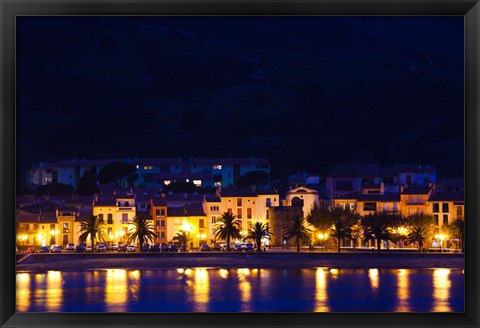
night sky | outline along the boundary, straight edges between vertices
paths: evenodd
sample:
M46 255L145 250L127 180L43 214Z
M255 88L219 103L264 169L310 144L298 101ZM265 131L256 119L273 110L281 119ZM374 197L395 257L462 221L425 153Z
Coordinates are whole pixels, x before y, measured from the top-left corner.
M439 177L463 177L464 103L464 19L459 17L17 17L17 162L19 179L32 162L79 158L171 157L218 157L261 156L270 158L273 178L281 178L298 171L325 174L334 164L356 162L392 165L398 162L417 161L437 164Z

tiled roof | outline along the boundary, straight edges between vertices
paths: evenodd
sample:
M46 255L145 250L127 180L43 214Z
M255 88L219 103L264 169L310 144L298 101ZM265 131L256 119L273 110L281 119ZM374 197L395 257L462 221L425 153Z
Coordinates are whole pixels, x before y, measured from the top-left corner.
M205 216L205 214L202 207L168 207L168 217L176 217L195 216Z
M94 202L94 206L116 206L116 200L112 197L114 196L104 196L100 195L96 201Z
M409 186L403 190L402 194L427 194L429 193L431 188L427 186L421 186L411 185Z
M167 206L167 205L165 197L159 196L152 196L153 206L159 207L160 206Z
M227 188L226 188L220 191L220 194L222 198L227 197L256 197L257 195L256 193L248 189Z
M64 211L70 212L74 212L76 211L76 207L74 206L63 205L61 206L57 206L57 210L61 212L66 212Z
M429 197L429 201L451 201L460 202L464 201L464 193L462 192L436 192Z
M378 202L382 201L382 199L383 195L379 194L366 194L364 195L360 194L357 199L359 202L374 201L378 201Z
M167 203L172 202L178 202L182 203L187 202L197 202L201 203L203 200L203 195L201 194L195 194L183 193L181 194L166 194L165 198L166 198Z
M222 200L218 197L213 195L205 195L205 200L208 202L213 202L220 203L221 201Z
M382 196L381 201L384 202L399 202L400 200L400 194L398 193L386 193Z
M19 213L16 218L17 223L42 223L46 224L51 223L57 223L56 213L54 212L42 212L41 214Z

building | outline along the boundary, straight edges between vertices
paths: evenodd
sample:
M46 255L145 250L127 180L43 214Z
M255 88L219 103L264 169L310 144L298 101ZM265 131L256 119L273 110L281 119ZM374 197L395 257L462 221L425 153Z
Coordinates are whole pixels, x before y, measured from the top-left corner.
M314 205L315 204L320 205L320 199L318 190L308 188L304 186L287 191L286 196L286 206L301 207L304 217L308 215Z
M154 232L156 236L156 242L163 243L167 243L167 217L168 209L164 193L163 195L155 195L151 197L150 215L153 219Z
M206 243L213 238L209 233L209 228L207 218L201 206L192 207L186 206L184 207L176 207L168 209L168 215L166 231L167 231L167 239L169 242L173 240L176 234L181 231L185 231L189 233L192 239L187 246L190 249L199 247L202 243Z

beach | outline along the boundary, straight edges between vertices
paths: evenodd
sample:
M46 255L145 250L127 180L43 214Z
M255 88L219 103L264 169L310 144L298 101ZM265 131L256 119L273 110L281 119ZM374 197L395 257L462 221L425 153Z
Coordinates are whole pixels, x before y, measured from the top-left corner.
M191 253L96 253L91 254L81 253L43 254L32 254L17 263L16 268L17 272L27 272L57 270L80 270L117 268L130 269L194 268L203 267L234 268L313 268L318 267L341 268L397 268L401 269L428 268L464 268L464 254L440 253L409 253L383 252L379 253L349 252L340 253L328 252L279 252L217 253L205 253L193 252Z

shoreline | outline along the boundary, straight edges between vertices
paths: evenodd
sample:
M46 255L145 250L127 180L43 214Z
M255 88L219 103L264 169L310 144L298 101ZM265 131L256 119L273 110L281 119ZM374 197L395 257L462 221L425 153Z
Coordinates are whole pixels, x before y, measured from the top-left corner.
M154 254L143 253L124 254L33 254L16 265L16 272L37 272L53 270L62 271L81 271L107 269L147 270L152 269L200 268L222 268L226 269L239 268L276 268L280 269L324 267L342 269L367 269L371 268L384 269L424 269L437 268L464 269L464 254L426 254L418 253L414 254L370 253L315 253L303 252L301 253L232 253L228 254L200 253Z

